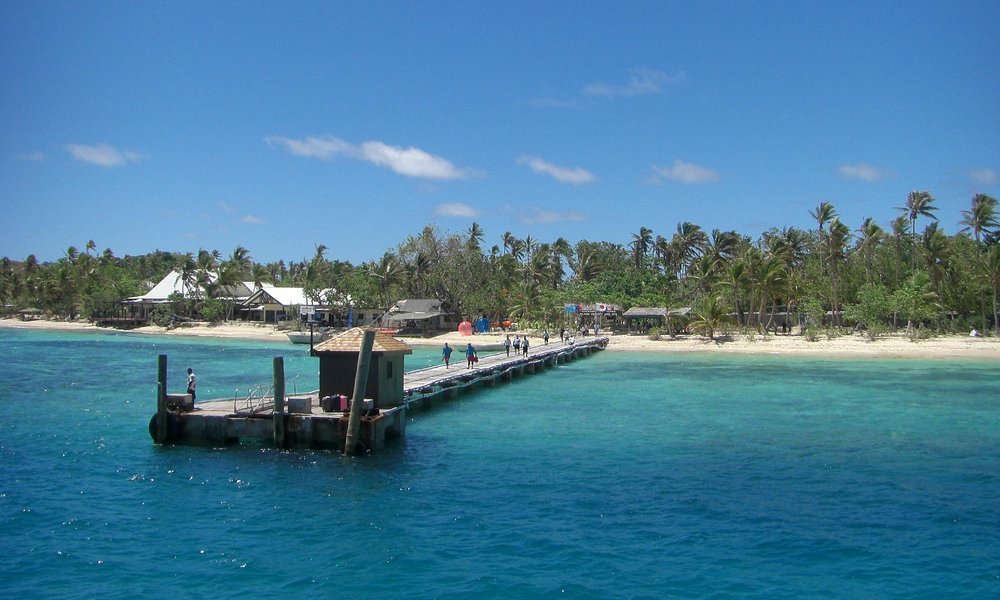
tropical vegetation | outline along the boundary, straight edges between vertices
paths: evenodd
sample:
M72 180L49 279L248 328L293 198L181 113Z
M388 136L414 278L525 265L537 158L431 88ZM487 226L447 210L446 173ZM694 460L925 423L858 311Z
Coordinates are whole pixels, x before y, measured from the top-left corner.
M869 217L854 225L842 221L833 203L823 202L810 212L816 228L771 228L755 239L735 231L705 230L693 222L680 222L672 231L640 226L627 245L585 239L572 244L562 237L548 242L503 231L492 245L478 222L460 233L446 233L430 224L378 257L358 265L329 257L329 247L318 243L313 256L300 261L256 263L247 248L237 247L226 257L215 249L186 253L155 251L145 255L120 257L88 240L82 251L72 246L55 262L41 263L32 255L20 260L3 258L0 267L0 302L11 312L31 306L61 318L89 318L119 301L139 295L173 268L180 272L188 289L206 291L177 309L218 319L233 319L233 301L218 293L235 281L302 287L319 301L350 298L356 306L385 307L402 298L437 298L448 311L464 315L503 316L530 323L557 323L566 303L604 302L623 306L693 307L694 324L711 337L724 328L739 327L762 333L779 331L777 315L785 313L812 327L863 327L874 338L890 330L923 331L996 331L1000 309L1000 230L996 198L977 193L955 223L961 228L951 236L942 229L934 197L927 191L913 191L899 207L899 217L881 226Z

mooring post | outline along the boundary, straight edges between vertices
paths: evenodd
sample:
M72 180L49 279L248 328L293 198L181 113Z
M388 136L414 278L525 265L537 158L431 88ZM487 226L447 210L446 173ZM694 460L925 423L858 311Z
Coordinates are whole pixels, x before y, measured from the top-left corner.
M166 400L167 394L167 355L162 354L158 356L157 395L157 439L160 444L165 443L167 437L168 427L167 404Z
M360 347L354 388L349 415L344 451L344 455L354 455L356 447L361 415L364 403L364 395L367 385L368 372L376 331L372 329L365 329L363 333L362 342Z
M285 443L285 417L284 412L285 384L283 365L283 357L274 357L273 362L273 385L274 391L273 416L273 436L275 445L280 448L284 447Z

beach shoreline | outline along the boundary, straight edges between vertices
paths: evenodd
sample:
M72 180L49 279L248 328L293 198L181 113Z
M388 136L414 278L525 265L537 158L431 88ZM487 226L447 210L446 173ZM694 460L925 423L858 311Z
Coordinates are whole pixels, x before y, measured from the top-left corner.
M800 335L757 335L752 337L736 334L721 337L714 341L700 336L689 335L652 341L645 335L610 334L608 348L615 351L666 353L705 353L818 357L926 358L955 358L1000 359L1000 337L970 337L966 335L938 336L915 342L900 334L886 336L873 342L860 333L828 338L822 336L813 342ZM192 323L171 330L153 325L122 331L135 334L253 340L289 343L284 332L269 324L239 323L212 324ZM485 348L495 348L501 345L506 333L488 333L465 336L456 331L429 337L399 337L412 346L441 346L446 342L459 349L468 343ZM114 332L120 331L98 327L90 323L41 320L23 321L12 319L0 319L0 327L23 329L69 331ZM544 346L541 336L529 331L532 349ZM556 334L548 344L561 343ZM522 331L511 334L523 335Z

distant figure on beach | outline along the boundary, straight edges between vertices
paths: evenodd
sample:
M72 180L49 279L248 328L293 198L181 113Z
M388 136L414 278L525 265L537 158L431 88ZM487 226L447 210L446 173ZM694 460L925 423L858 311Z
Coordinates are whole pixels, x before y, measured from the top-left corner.
M560 340L564 342L565 340L565 334L566 332L564 327L561 327L560 330Z
M513 342L513 346L515 355L518 355L520 352L521 342L520 337L518 334L515 338Z
M450 357L452 353L453 349L449 346L447 342L445 342L443 350L442 349L443 360L447 368L449 368L450 361Z
M508 334L504 340L503 345L505 349L506 353L506 356L509 357L510 355L511 346L511 342L509 334Z
M478 358L475 350L471 343L468 343L466 350L467 362L467 368L471 369L473 367L474 363L478 361Z
M979 333L977 329L973 328L970 333L969 336L972 337L980 337L981 334Z
M186 393L192 396L192 401L196 400L196 377L194 373L192 368L188 368L187 371L188 376L187 381L187 389Z
M526 356L528 355L529 345L528 337L529 336L525 335L522 344L523 351L523 355Z
M543 332L543 338L544 344L548 345L549 339L549 334L546 328Z

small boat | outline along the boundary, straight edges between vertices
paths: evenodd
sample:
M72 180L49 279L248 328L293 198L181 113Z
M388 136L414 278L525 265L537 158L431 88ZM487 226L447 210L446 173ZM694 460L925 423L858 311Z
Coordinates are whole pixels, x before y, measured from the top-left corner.
M332 330L327 328L315 328L311 334L308 330L289 332L286 335L290 342L297 344L309 344L311 339L315 345L330 337Z

